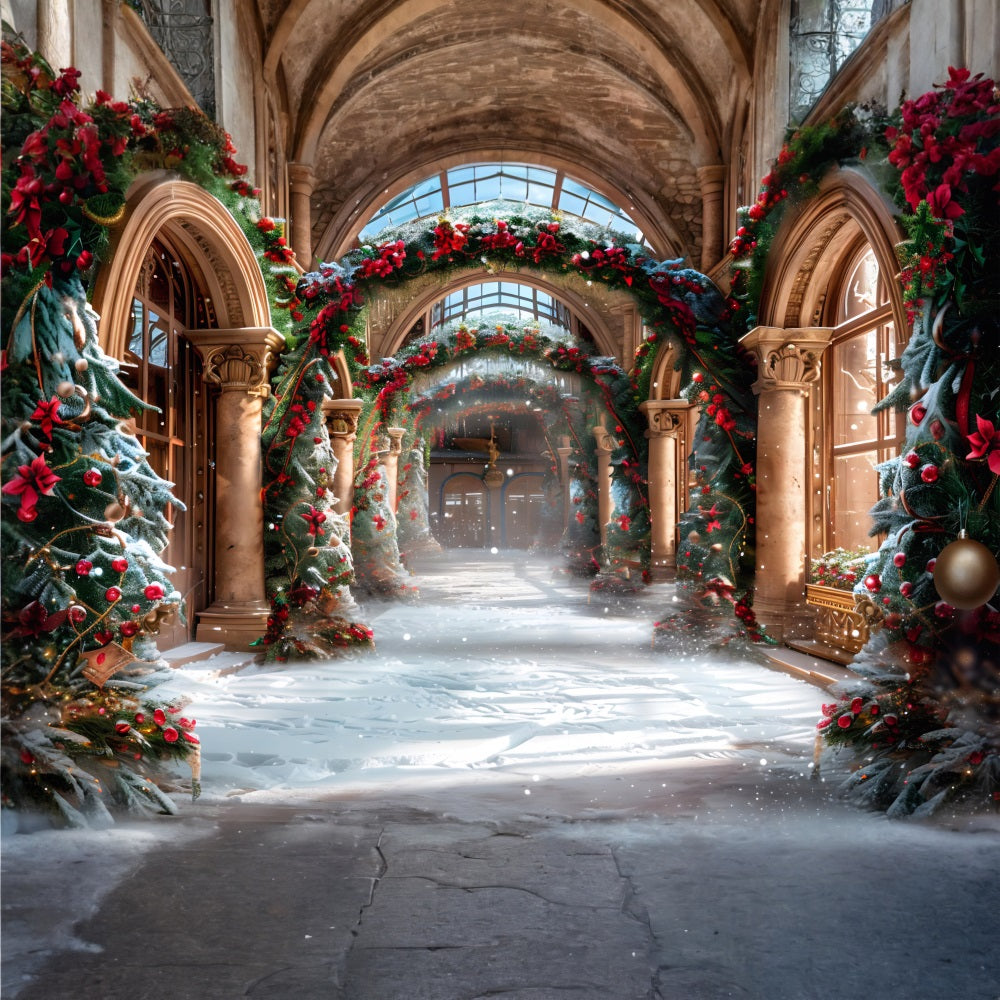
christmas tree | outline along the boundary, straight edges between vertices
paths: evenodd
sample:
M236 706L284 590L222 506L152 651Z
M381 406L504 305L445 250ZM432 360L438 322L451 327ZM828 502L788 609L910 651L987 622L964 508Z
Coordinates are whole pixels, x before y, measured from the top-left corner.
M2 463L4 589L3 758L5 801L16 805L32 799L54 803L70 821L80 821L81 812L105 813L104 792L115 802L172 811L173 805L149 779L153 762L165 756L185 757L198 747L192 721L172 718L176 710L145 701L160 663L153 638L164 619L181 611L181 596L169 583L169 569L160 558L171 528L164 511L173 501L169 484L156 475L131 427L135 416L148 408L117 379L118 365L99 350L96 321L76 271L42 280L20 309L5 352Z
M903 379L880 407L906 410L906 438L900 455L880 467L882 497L872 511L873 533L885 536L854 590L882 604L885 623L851 666L863 679L847 687L838 702L827 706L820 727L833 745L849 745L864 755L864 765L853 772L848 786L855 794L896 814L931 811L958 795L977 803L1000 803L1000 618L994 600L1000 577L996 559L1000 546L1000 303L995 280L1000 251L1000 109L993 82L953 69L947 85L901 106L898 124L889 128L889 160L900 172L900 193L910 211L905 219L910 239L900 248L903 289L914 330L901 359Z

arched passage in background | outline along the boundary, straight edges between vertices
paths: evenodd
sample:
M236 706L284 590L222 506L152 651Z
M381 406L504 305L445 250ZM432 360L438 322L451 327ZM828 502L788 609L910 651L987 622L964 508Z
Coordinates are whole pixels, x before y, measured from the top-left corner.
M137 418L137 431L159 476L175 484L175 494L186 510L172 509L169 516L175 526L163 558L175 568L174 584L184 597L187 621L161 636L161 649L186 643L216 603L226 602L229 619L247 618L233 627L216 621L207 637L238 645L265 617L260 537L262 536L259 431L260 393L279 336L270 329L270 307L261 271L248 242L229 211L201 188L160 171L140 176L128 191L126 221L117 235L109 261L101 269L92 299L101 318L99 341L107 354L123 362L123 377L142 399L158 408ZM247 427L256 426L256 435L242 434L217 412L223 401L246 412ZM261 533L250 535L259 520Z

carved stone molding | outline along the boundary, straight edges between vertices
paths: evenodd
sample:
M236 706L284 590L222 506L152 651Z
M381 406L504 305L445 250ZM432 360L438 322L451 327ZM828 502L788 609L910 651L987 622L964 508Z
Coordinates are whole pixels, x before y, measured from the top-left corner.
M610 454L618 444L605 427L601 426L593 428L598 450L601 454Z
M755 353L758 361L758 377L753 386L754 392L785 390L804 390L820 378L822 355L829 343L829 330L825 328L789 329L757 327L742 339L743 346Z
M363 401L359 399L347 398L349 399L324 399L321 404L321 409L326 422L327 430L331 437L348 438L352 441L357 434L358 421L363 405Z
M391 427L387 429L390 441L389 452L393 455L400 455L402 452L402 439L405 434L405 428L400 428Z
M651 400L640 404L639 409L646 414L649 427L646 433L647 438L662 436L677 436L685 425L685 413L692 408L686 401L661 401Z
M198 351L204 363L203 377L206 382L220 387L224 391L241 391L253 396L266 397L270 391L268 377L284 344L284 338L271 328L248 328L236 330L217 330L189 331L185 334Z

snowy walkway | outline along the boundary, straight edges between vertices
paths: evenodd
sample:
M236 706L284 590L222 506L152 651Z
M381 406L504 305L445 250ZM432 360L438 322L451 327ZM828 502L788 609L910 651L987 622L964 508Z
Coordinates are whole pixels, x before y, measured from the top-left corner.
M1000 829L988 818L900 824L845 808L810 767L821 690L755 663L665 655L650 648L651 622L664 612L670 588L649 588L630 616L587 596L586 583L555 574L542 563L481 554L422 564L419 603L365 608L376 629L378 654L346 661L224 674L208 666L179 672L175 689L189 693L206 751L203 799L181 805L181 817L90 833L56 832L6 837L3 842L4 996L26 1000L196 1000L250 997L272 1000L712 1000L723 996L772 1000L875 996L883 1000L999 1000Z

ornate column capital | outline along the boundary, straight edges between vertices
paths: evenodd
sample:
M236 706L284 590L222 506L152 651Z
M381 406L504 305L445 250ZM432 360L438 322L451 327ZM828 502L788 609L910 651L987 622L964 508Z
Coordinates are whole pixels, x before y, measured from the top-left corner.
M390 440L390 454L399 456L402 452L402 439L405 434L405 428L391 427L386 429Z
M685 415L693 406L685 401L671 400L649 400L639 404L639 409L646 415L649 427L646 433L647 438L663 436L677 436L685 425Z
M184 334L197 350L204 364L203 378L208 383L219 386L223 392L240 391L252 396L267 397L270 391L268 377L285 345L284 337L270 327L255 328L219 329L188 331Z
M603 455L608 455L617 447L617 443L608 430L604 427L600 425L592 429L596 440L598 452Z
M771 327L756 327L741 340L742 345L756 355L758 362L758 377L752 388L757 395L765 391L788 390L803 391L820 378L822 355L829 343L832 332L829 328L786 329Z
M715 195L721 198L728 167L724 164L713 164L696 167L696 171L699 181L703 197Z
M288 162L286 165L288 176L289 188L292 194L302 194L308 197L312 195L316 183L316 179L312 164L300 162Z
M363 400L351 398L341 399L324 399L321 404L321 408L326 424L328 432L331 438L343 438L353 441L356 436L359 416L364 405Z

